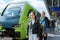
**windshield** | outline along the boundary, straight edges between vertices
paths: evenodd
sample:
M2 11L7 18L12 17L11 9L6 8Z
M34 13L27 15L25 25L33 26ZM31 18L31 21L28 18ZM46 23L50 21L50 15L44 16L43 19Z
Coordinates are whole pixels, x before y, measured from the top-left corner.
M11 16L20 15L21 11L23 6L20 4L10 4L6 9L4 12L3 16Z

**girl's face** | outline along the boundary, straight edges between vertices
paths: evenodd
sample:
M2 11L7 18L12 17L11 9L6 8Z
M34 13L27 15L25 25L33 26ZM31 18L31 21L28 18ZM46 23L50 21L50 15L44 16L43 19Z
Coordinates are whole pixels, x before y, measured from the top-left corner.
M35 16L33 12L31 12L30 17L31 15L31 19L35 19Z

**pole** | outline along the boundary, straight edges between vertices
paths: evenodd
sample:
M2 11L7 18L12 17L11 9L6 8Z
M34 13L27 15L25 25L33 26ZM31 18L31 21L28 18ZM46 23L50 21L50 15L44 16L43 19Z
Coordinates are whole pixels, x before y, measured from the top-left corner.
M53 6L53 0L52 1L52 8Z
M58 5L57 5L59 8L59 0L58 1Z

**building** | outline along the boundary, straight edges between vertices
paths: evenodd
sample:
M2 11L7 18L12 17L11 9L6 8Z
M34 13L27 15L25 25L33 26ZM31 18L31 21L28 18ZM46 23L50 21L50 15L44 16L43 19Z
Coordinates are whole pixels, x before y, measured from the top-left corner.
M49 9L52 7L56 7L60 6L60 0L45 0L45 2L48 8ZM51 10L49 10L49 11L50 11Z

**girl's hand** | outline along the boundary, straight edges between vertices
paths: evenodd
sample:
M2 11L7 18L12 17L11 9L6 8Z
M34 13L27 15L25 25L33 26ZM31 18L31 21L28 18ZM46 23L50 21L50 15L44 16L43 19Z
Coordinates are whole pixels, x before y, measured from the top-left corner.
M44 32L41 34L44 35Z
M44 34L44 37L46 37L46 34Z
M39 40L39 37L37 37L36 40Z
M28 38L28 36L25 37Z

